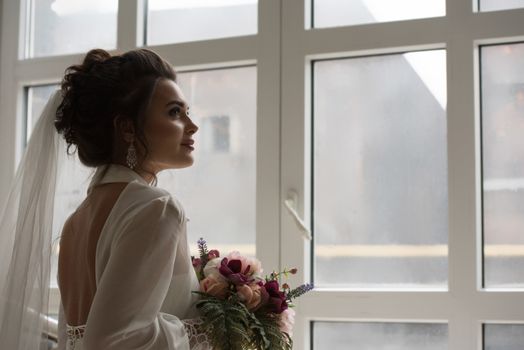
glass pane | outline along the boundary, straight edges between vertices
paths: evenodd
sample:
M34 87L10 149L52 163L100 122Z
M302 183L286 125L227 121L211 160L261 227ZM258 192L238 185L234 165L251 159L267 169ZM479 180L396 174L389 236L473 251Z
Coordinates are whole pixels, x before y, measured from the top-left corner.
M74 212L84 199L86 195L89 182L93 169L88 168L81 164L76 154L70 157L71 161L65 161L62 175L58 177L58 182L56 190L52 239L53 245L51 260L50 285L53 288L58 288L56 276L58 271L59 235L66 220L69 215ZM27 132L28 138L49 98L55 90L59 88L58 85L27 87ZM74 146L71 151L75 150Z
M480 0L480 10L483 11L491 11L511 9L519 8L523 8L524 6L524 0Z
M27 101L26 132L26 143L28 142L32 131L35 126L38 119L49 98L50 98L54 91L60 87L57 85L40 85L42 86L28 87L26 91L27 93Z
M185 73L178 73L178 83L191 109L191 117L199 129L195 134L194 164L189 168L164 171L159 174L159 186L167 189L180 200L190 220L188 224L188 237L193 254L197 254L196 241L203 236L208 242L208 247L218 249L222 254L235 250L251 256L255 256L256 170L256 66Z
M313 349L318 350L328 349L333 350L443 350L447 350L448 329L447 324L400 323L370 323L336 322L313 322Z
M482 134L483 198L484 267L484 287L524 287L524 218L522 214L524 209L524 138L524 67L522 63L524 59L524 44L512 44L481 47Z
M435 50L380 56L320 61L314 64L314 177L314 215L315 255L314 280L317 287L382 288L446 288L447 282L448 207L446 111L446 83L445 50Z
M114 49L116 44L118 0L30 0L31 8L29 18L30 28L28 37L29 43L27 56L33 57L68 54L83 52L93 48Z
M318 28L323 27L330 27L394 21L414 19L432 17L445 16L445 0L428 0L424 1L416 0L355 0L351 1L339 0L314 0L313 5L313 13L314 27Z
M230 37L250 35L256 34L258 30L258 0L149 0L148 5L147 34L147 45L153 45L175 43Z
M524 342L524 324L486 324L484 327L484 350L522 350Z

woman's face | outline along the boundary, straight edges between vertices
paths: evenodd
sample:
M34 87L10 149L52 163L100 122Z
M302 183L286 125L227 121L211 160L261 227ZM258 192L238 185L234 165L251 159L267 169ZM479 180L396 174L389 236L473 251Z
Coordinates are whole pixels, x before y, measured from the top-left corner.
M195 145L193 143L193 134L198 130L198 126L193 123L189 116L189 107L185 98L180 88L174 81L167 79L160 79L157 83L153 93L146 119L145 126L145 135L149 144L149 154L143 165L155 173L167 169L190 167L194 163L193 154Z

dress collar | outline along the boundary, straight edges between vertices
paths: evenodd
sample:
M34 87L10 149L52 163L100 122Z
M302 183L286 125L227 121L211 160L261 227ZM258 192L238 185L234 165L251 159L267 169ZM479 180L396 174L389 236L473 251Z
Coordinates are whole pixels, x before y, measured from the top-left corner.
M106 166L105 165L97 167L95 172L92 178L87 190L88 195L91 191L92 187L96 185L107 183L122 182L131 182L136 181L145 185L150 186L150 185L146 180L133 170L125 166L119 164L111 163L108 167L107 171L103 177L101 177L103 173Z

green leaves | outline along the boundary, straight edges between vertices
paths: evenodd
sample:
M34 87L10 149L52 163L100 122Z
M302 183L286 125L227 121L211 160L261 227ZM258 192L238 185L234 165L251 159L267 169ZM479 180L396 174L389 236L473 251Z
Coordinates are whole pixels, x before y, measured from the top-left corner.
M204 326L211 336L211 341L214 349L221 350L292 350L292 340L287 334L280 331L279 326L279 315L275 314L261 313L251 313L242 302L234 295L226 300L221 300L206 293L198 292L192 292L200 295L202 299L195 303L204 319Z
M265 313L257 313L254 315L263 331L259 335L254 337L253 345L252 349L277 350L292 350L292 340L288 334L281 332L278 324L280 315L275 314Z
M228 350L226 349L236 350L247 349L250 343L250 334L245 330L249 330L249 323L243 309L238 306L238 304L225 301L213 297L209 297L198 302L197 305L204 317L204 322L203 326L210 332L213 344L213 348L219 350Z

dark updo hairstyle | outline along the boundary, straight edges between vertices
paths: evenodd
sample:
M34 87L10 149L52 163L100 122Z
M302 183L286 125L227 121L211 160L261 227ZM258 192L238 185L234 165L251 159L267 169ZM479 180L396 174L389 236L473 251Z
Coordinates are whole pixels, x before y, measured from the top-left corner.
M67 154L72 144L76 145L80 162L89 167L96 167L106 165L104 173L108 169L107 165L114 162L113 155L115 133L114 120L117 116L131 120L134 127L136 139L141 143L145 150L144 159L149 152L144 132L145 113L149 104L157 81L162 78L168 79L176 82L176 72L172 66L153 51L146 49L140 49L132 50L120 55L111 56L108 52L102 49L92 49L86 55L82 64L69 66L66 70L61 85L63 100L58 108L55 123L56 130L64 137L67 143ZM153 174L155 187L157 182L157 177Z

